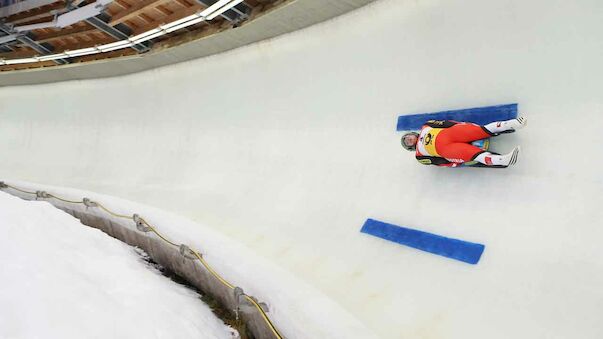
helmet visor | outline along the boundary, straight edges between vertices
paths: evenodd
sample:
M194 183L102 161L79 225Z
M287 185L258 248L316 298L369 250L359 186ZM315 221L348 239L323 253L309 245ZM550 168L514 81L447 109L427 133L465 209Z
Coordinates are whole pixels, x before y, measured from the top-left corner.
M416 140L416 136L409 134L410 135L405 135L403 138L403 142L407 147L411 147L415 146Z
M402 136L401 141L402 146L407 150L411 151L416 149L416 144L418 140L418 134L416 133L412 133L412 132L406 134Z

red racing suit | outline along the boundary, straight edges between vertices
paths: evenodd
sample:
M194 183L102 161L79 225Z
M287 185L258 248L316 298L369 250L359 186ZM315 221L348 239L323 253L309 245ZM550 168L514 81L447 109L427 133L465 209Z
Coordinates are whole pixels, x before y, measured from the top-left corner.
M482 126L476 124L446 120L441 121L431 120L421 127L416 147L416 158L421 164L451 167L455 167L463 163L474 160L477 156L485 151L477 147L470 144L473 141L488 138L496 134L492 133Z

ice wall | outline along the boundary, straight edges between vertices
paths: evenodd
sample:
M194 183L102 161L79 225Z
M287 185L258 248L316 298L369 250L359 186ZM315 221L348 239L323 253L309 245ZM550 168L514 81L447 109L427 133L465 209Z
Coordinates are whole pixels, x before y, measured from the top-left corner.
M600 255L603 181L600 176L603 112L603 42L603 4L599 1L417 1L383 0L344 16L310 28L216 56L120 78L0 89L0 141L3 145L0 177L73 187L124 197L175 212L215 227L323 291L385 338L435 338L602 338L600 315L603 311L603 260ZM521 113L531 120L526 130L498 138L493 147L504 152L519 143L523 145L518 166L507 170L443 169L422 166L401 149L395 127L397 115L517 102ZM409 249L358 233L367 217L487 245L481 262L473 266Z

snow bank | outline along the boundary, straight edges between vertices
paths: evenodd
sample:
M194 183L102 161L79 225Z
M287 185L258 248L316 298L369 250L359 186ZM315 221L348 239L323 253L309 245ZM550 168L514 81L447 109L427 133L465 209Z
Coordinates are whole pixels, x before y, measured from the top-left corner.
M197 293L162 276L160 272L146 263L133 248L92 228L83 226L78 220L45 202L27 202L0 191L0 220L2 235L0 239L0 257L2 261L0 276L2 287L0 291L0 338L227 338L233 338L237 333L218 319L200 299Z

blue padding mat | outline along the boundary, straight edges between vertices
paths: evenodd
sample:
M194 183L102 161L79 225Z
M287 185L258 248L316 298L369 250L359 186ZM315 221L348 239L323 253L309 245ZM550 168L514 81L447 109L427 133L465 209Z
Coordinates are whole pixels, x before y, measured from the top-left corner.
M414 248L435 254L472 264L477 264L484 250L485 246L481 244L473 243L441 236L425 232L402 227L386 223L371 219L367 219L362 228L361 232Z
M512 119L517 117L517 104L508 104L504 105L493 106L446 111L431 113L425 113L409 115L399 116L397 124L397 131L402 131L419 130L424 123L429 120L453 120L463 122L470 122L482 125L495 121L502 121Z

